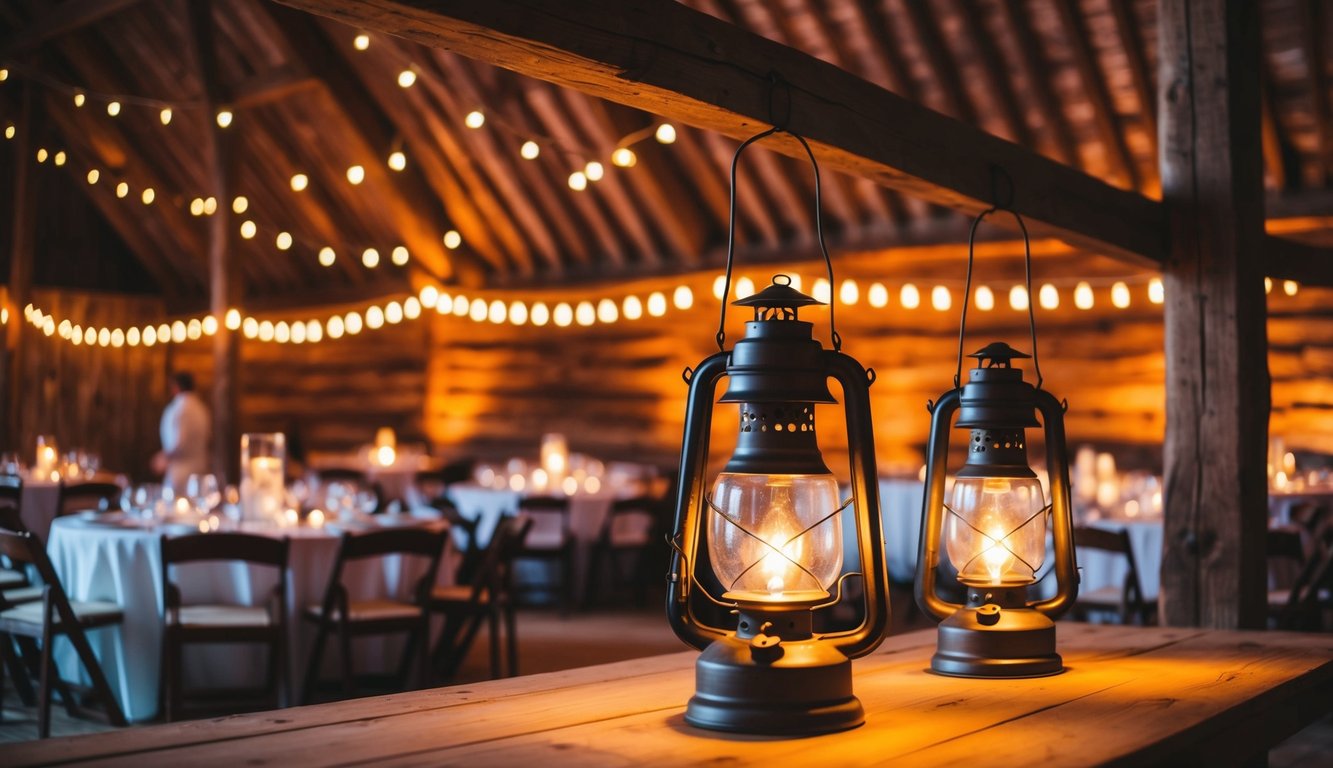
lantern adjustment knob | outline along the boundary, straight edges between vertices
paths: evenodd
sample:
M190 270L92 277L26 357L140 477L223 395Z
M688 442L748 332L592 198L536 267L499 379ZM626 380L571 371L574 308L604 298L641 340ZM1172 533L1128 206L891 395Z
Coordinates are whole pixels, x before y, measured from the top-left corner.
M781 657L784 652L781 646L781 636L767 634L773 630L773 622L766 621L759 627L759 633L752 637L749 641L752 657L759 662L771 662Z
M993 603L987 603L976 609L976 618L979 623L986 626L994 626L999 622L1001 614L1001 610L1000 606Z

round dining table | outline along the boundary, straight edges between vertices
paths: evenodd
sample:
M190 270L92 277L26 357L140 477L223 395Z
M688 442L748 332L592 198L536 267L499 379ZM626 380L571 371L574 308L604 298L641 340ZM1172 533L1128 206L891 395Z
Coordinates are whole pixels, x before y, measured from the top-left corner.
M161 537L197 532L197 526L165 523L116 514L73 514L53 521L46 550L71 601L109 601L122 607L123 623L89 632L89 640L128 720L141 722L157 715L163 621ZM360 531L399 525L442 525L440 521L416 515L383 515L346 523L332 522L319 527L236 524L223 528L290 539L286 601L288 636L287 669L289 698L297 701L314 635L313 625L299 619L304 607L321 604L343 530ZM228 603L264 606L278 580L273 568L236 563L206 562L175 566L172 576L186 603ZM268 673L266 650L257 644L186 646L183 664L186 687L261 687ZM408 599L426 564L422 557L390 557L347 563L342 578L353 599ZM392 671L401 654L402 638L355 638L353 663L358 673ZM69 642L60 639L54 649L56 661L66 678L88 680ZM440 566L439 583L451 583L453 555ZM326 653L324 676L336 677L337 653Z

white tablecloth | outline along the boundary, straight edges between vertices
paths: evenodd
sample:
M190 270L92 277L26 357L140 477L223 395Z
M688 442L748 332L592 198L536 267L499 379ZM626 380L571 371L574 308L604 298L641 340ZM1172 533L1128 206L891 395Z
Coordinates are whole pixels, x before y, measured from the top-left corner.
M124 610L124 624L90 632L89 639L128 720L147 720L157 713L163 605L159 536L191 532L190 528L170 526L152 528L100 524L73 515L54 521L47 549L55 569L72 600L115 602ZM342 532L332 525L322 529L300 528L254 531L268 535L287 535L291 538L287 598L289 638L288 675L292 700L298 697L315 631L298 617L303 607L321 603ZM209 602L264 605L277 581L272 568L221 563L199 563L179 567L174 577L187 604ZM229 687L258 686L265 680L267 653L263 646L248 645L188 646L183 664L187 686ZM382 597L406 598L425 565L421 558L393 557L348 564L343 579L355 599ZM355 669L359 672L393 671L401 654L401 639L372 637L354 640ZM68 642L60 639L55 649L59 669L70 679L86 675ZM325 676L336 675L337 643L328 644L325 654ZM442 563L440 581L447 584L452 570Z
M894 479L882 478L879 482L879 489L887 565L891 579L898 583L914 582L918 555L924 488L924 483L914 479Z
M1144 599L1149 601L1157 598L1160 587L1160 571L1164 532L1163 522L1159 520L1104 519L1090 523L1090 527L1112 531L1127 530ZM1110 586L1122 587L1127 569L1127 563L1122 555L1102 551L1077 548L1077 562L1081 572L1080 592L1088 592ZM1048 551L1047 558L1053 557L1052 553Z

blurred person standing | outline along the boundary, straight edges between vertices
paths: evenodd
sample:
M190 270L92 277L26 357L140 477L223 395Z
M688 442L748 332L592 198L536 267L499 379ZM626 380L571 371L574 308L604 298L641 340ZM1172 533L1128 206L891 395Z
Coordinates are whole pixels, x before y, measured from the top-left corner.
M160 426L162 450L153 457L153 470L164 474L164 482L178 495L184 494L188 478L193 474L205 474L211 472L210 441L211 419L208 409L195 391L195 380L190 372L177 372L172 376L170 384L172 398L164 410Z

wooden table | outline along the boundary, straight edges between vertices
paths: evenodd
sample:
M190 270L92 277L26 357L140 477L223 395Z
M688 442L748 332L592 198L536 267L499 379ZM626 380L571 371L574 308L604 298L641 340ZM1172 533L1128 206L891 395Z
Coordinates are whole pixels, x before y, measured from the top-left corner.
M164 764L191 766L356 764L395 765L681 765L707 762L744 764L861 765L898 761L914 765L1086 765L1111 761L1235 764L1255 756L1333 708L1333 636L1312 634L1128 628L1061 623L1059 642L1069 670L1055 678L989 681L945 678L924 672L935 643L933 630L890 637L875 654L856 662L855 687L867 710L867 724L850 732L800 739L730 736L695 729L683 723L683 706L692 692L695 653L688 652L535 676L256 714L5 746L0 762L7 765L103 761L137 766Z

